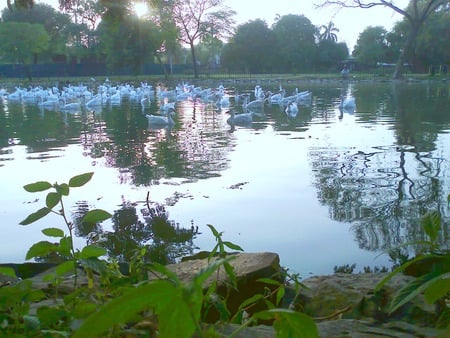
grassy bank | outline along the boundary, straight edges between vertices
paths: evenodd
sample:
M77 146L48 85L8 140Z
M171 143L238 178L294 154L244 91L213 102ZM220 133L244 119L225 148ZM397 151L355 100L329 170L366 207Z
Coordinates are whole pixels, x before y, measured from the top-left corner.
M162 83L173 85L182 81L186 81L199 84L206 83L218 84L218 82L231 83L270 83L274 82L281 83L309 82L344 81L378 81L382 82L393 81L390 73L358 73L354 72L351 76L349 80L343 80L339 73L312 74L231 74L224 73L210 74L201 74L197 79L190 75L172 75L167 80L164 76L158 75L120 76L79 77L35 77L32 81L22 78L0 78L0 87L4 88L9 90L19 86L24 87L40 85L45 87L48 86L83 83L89 85L93 85L103 83L107 78L113 83L133 83L148 82L151 84ZM407 81L446 81L447 77L442 75L416 74L406 74L404 80Z

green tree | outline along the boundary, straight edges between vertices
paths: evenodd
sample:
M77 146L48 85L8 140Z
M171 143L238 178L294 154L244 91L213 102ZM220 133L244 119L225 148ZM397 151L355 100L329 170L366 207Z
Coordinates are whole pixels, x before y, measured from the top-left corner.
M3 23L0 23L0 45L2 46L0 53L7 61L24 64L28 65L34 63L38 56L40 54L46 51L49 45L50 38L43 25L17 22L7 22Z
M421 29L432 14L438 11L448 10L450 2L449 0L410 0L408 7L405 10L400 7L399 1L395 1L375 0L371 1L359 0L325 0L327 1L322 1L316 6L322 7L331 5L343 8L358 8L367 9L380 6L388 8L402 15L409 22L409 29L407 37L405 40L404 45L399 54L394 73L393 78L397 79L402 77L403 73L403 67L406 57L415 44Z
M334 23L330 21L327 25L324 25L320 26L320 31L319 40L321 41L326 40L330 40L334 42L337 42L337 34L335 33L339 32L339 29L335 27Z
M17 10L13 11L5 10L2 11L2 22L17 22L35 24L40 24L44 27L50 38L49 44L52 48L48 50L47 56L42 53L40 57L50 59L57 55L65 55L65 46L70 34L70 31L74 28L69 16L61 13L57 11L52 7L46 4L42 4L38 3L30 9L26 10Z
M13 11L19 9L31 9L34 5L34 0L14 0L14 2L11 2L11 0L7 0L7 6L10 11Z
M168 5L163 7L165 10L170 11L170 15L179 33L178 37L181 43L188 45L191 51L194 75L197 79L198 76L198 67L195 47L197 42L205 39L209 37L220 39L227 37L233 33L232 26L234 23L233 17L236 12L223 5L223 0L175 0L173 1L167 1Z
M30 81L32 80L30 65L36 61L39 55L47 50L50 38L44 27L40 24L35 24L12 22L0 23L0 44L2 47L0 51L0 56L4 58L5 61L9 61L15 63L20 63L26 65L26 70L27 76Z
M332 40L325 39L319 42L317 46L317 56L316 60L318 68L330 72L335 72L336 68L342 61L347 59L349 54L348 49L346 43L337 43Z
M222 57L222 63L228 70L233 71L257 73L262 73L271 72L274 66L273 51L275 48L275 37L272 30L269 29L266 22L260 19L257 19L238 26L236 33L231 39L228 44L224 46Z
M153 22L142 20L130 15L123 18L117 25L107 21L101 23L99 27L99 32L108 68L113 71L119 70L125 67L129 67L132 72L137 75L141 70L142 66L151 59L160 48L163 42L159 28Z
M429 65L449 64L450 60L450 11L440 11L433 14L426 23L418 36L414 51L414 57L413 61L416 66L426 70Z
M276 39L276 44L275 49L278 61L276 66L278 71L285 72L294 72L311 71L313 67L316 49L315 39L316 29L309 19L302 15L291 15L281 16L275 23L272 28Z
M373 67L379 62L386 62L386 58L388 47L388 43L386 38L387 32L383 27L379 26L374 27L368 26L359 36L355 48L353 52L353 56L361 63Z

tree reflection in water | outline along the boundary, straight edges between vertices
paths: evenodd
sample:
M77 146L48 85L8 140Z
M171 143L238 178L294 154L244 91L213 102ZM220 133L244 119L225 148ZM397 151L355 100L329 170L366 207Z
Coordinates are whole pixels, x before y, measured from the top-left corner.
M109 256L120 262L129 262L138 250L145 248L145 260L162 264L174 263L181 257L192 254L195 248L193 241L199 230L193 226L189 229L180 227L177 223L169 219L169 215L164 206L156 203L147 202L147 207L141 210L143 222L139 217L134 203L123 201L121 208L114 212L112 218L112 231L107 231L97 224L87 224L80 221L88 209L85 204L78 204L78 208L73 217L77 235L86 238L88 243L97 245L105 248Z

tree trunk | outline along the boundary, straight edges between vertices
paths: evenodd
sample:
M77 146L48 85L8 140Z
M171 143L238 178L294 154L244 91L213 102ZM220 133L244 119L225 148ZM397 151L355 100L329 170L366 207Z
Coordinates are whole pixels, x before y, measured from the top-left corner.
M160 65L164 73L165 80L168 80L169 79L169 75L167 70L161 59L160 55L158 53L154 52L154 55L158 61L158 62Z
M404 64L406 60L406 57L414 45L416 41L416 39L418 35L418 28L414 26L412 26L410 32L402 50L399 55L393 75L393 79L399 79L403 78L404 68Z
M191 41L190 45L192 58L194 74L194 78L198 78L198 71L196 57L193 41L192 43Z

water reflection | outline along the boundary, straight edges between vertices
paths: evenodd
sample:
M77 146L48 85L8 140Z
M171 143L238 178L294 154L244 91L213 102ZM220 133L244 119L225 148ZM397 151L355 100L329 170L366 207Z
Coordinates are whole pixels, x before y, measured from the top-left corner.
M306 214L317 200L332 221L350 224L353 237L361 249L378 252L424 236L417 221L427 210L439 210L448 224L449 163L448 136L450 121L447 86L436 83L389 83L381 84L334 82L324 83L282 84L286 95L311 90L310 100L299 103L296 115L287 115L285 106L273 103L255 111L245 107L241 95L253 95L253 84L235 84L223 88L221 103L213 90L204 88L199 95L174 101L174 126L167 128L151 128L144 114L162 114L162 106L174 98L173 90L159 88L156 92L164 92L164 98L142 101L125 98L119 104L98 106L94 109L65 113L40 109L36 106L0 101L0 173L19 161L18 146L26 147L25 161L36 160L48 166L50 177L54 161L65 157L70 144L81 147L78 160L88 159L92 170L109 169L117 178L118 183L111 182L105 193L121 196L123 192L137 191L140 196L130 201L123 201L109 228L77 223L77 236L84 238L93 233L109 240L104 242L110 254L125 260L131 257L126 251L144 245L152 245L152 256L169 263L177 257L176 251L187 254L196 248L193 242L196 232L191 223L169 220L165 210L153 205L154 218L150 209L142 203L142 195L162 182L175 185L172 190L192 189L203 182L214 182L202 186L201 196L208 196L219 190L220 184L230 186L244 181L250 183L241 194L230 201L225 191L223 199L201 215L191 215L200 219L221 215L225 218L221 201L241 215L241 197L245 196L256 206L264 206L248 218L261 216L260 222L276 223L282 233L295 233L297 210ZM238 114L252 112L252 123L244 126L227 123L227 111L232 109ZM316 192L307 196L305 206L298 206L298 201L289 199L292 195L303 198L301 189L312 183ZM78 220L89 208L88 201L78 201L74 218ZM340 104L342 97L354 97L356 104L353 110L344 109ZM284 225L272 215L285 208L285 203L290 203ZM278 92L281 84L261 84L265 91ZM230 226L245 229L249 220L242 217ZM232 171L234 182L216 182ZM241 167L241 172L233 172L236 166ZM195 206L207 203L200 199ZM265 191L272 181L271 191ZM251 234L245 241L252 242ZM236 164L236 158L245 164ZM280 248L284 239L279 237ZM248 189L254 194L245 195ZM165 202L166 207L175 205ZM288 193L295 188L295 194Z
M339 221L351 223L355 236L361 248L373 251L386 250L408 242L424 239L424 235L419 223L420 217L430 210L439 210L447 227L443 231L441 243L446 244L449 216L447 198L449 182L447 174L449 167L447 154L435 152L440 134L445 133L450 123L448 112L448 95L440 89L432 89L421 86L407 86L403 84L393 84L390 91L370 95L365 92L369 87L360 86L357 94L365 98L355 114L355 119L360 123L372 125L388 122L396 140L395 144L386 144L384 140L378 140L378 144L357 145L345 148L339 147L312 149L309 154L320 202L329 207L330 217ZM426 95L422 92L426 89Z

